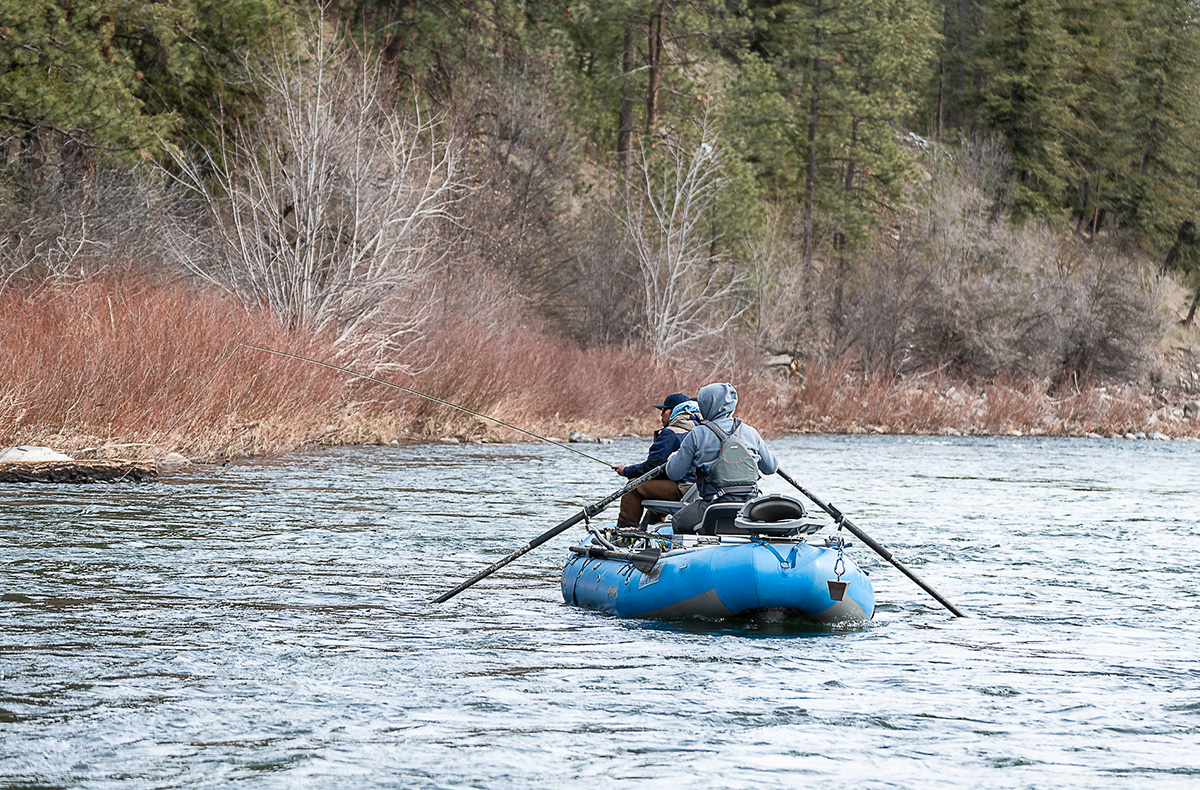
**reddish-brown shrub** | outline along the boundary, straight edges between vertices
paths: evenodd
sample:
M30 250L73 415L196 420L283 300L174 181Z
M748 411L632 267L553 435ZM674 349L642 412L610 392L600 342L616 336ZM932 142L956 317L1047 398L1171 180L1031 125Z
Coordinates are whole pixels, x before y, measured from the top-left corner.
M739 415L769 436L785 431L924 433L1120 433L1148 426L1158 404L1148 391L1132 386L1070 388L1051 396L1047 381L1032 378L963 383L940 370L906 378L885 371L863 372L844 359L825 366L809 364L802 377L764 372L743 354L744 367L714 367L688 358L656 366L644 351L626 346L587 347L525 323L504 311L446 311L431 320L428 333L404 347L403 356L366 363L341 358L331 342L284 328L267 310L246 310L221 293L181 283L152 283L133 278L95 279L4 292L0 301L0 444L47 444L67 451L151 455L173 450L200 457L275 453L311 443L359 443L440 437L527 439L460 410L317 365L237 346L242 343L344 365L546 436L563 437L573 429L601 435L648 433L658 426L651 405L673 390L692 394L711 381L732 381L740 390ZM1160 423L1153 428L1177 435L1197 434L1200 425L1193 419Z
M9 291L0 296L0 388L0 444L48 443L69 448L141 442L149 451L182 448L192 453L271 450L290 445L331 413L339 383L320 369L284 358L233 350L240 341L308 355L329 355L329 348L308 336L284 331L267 311L247 312L215 292L185 285L95 279ZM287 416L288 426L255 433L254 429Z

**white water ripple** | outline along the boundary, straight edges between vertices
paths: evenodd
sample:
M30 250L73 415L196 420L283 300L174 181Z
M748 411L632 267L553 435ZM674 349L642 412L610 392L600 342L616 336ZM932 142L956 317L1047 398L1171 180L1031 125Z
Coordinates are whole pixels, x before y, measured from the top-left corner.
M198 472L153 484L73 487L0 486L0 788L353 788L546 788L583 781L606 787L1105 788L1194 787L1200 779L1200 640L1196 623L1200 499L1194 493L1198 443L986 438L800 437L773 443L788 472L847 515L971 617L959 620L862 545L852 550L874 581L880 611L869 626L834 631L788 624L629 622L565 606L558 591L558 572L574 529L442 606L427 601L621 485L604 467L549 446L515 445L340 449ZM601 448L614 463L640 460L647 444L630 440ZM787 484L773 477L764 488L787 494Z

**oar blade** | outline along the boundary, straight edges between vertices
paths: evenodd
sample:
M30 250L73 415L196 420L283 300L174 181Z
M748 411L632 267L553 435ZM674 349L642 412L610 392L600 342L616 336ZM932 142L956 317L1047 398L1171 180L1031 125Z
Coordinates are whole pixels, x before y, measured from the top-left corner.
M776 473L832 517L840 529L844 527L885 560L891 564L954 615L958 617L967 617L964 613L946 599L897 559L885 548L849 520L836 508L826 503L802 486L781 468Z
M651 573L661 556L661 549L653 548L631 555L631 561L634 567L643 574L647 574Z

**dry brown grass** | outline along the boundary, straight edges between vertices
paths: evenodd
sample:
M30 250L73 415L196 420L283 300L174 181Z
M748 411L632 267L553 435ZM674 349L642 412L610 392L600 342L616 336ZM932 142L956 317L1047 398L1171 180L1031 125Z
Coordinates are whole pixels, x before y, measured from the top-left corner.
M418 347L409 362L418 373L412 377L390 376L398 383L539 433L562 437L575 430L605 437L629 432L646 433L657 426L657 415L650 407L672 391L693 393L712 380L737 381L747 420L777 421L784 401L779 395L777 384L769 376L749 376L745 371L713 370L698 364L673 366L653 363L645 352L625 346L586 348L541 330L519 326L497 327L494 321L481 322L461 317L442 321ZM391 402L389 413L402 416L403 432L415 437L516 438L520 435L445 406L400 393L389 393L373 388L370 396Z
M1159 432L1172 437L1200 436L1200 420L1182 418L1179 409L1163 402L1162 393L1134 385L1110 386L1099 384L1054 388L1049 380L1002 377L994 380L966 382L939 371L903 378L887 372L863 373L842 360L827 366L809 365L796 392L789 418L780 427L785 430L925 434L939 433L1080 436L1092 433L1115 436L1138 431Z
M96 278L78 283L8 291L0 297L0 419L0 445L42 444L78 454L132 456L157 455L172 450L203 459L276 453L311 443L368 443L444 437L520 439L522 435L441 404L308 363L236 347L242 342L350 367L537 432L562 437L574 429L600 435L650 431L657 417L649 406L670 391L694 391L712 378L699 370L676 370L647 363L644 355L626 347L587 349L539 330L464 317L440 321L396 363L417 373L408 376L390 368L372 369L340 358L330 343L284 328L266 310L247 312L218 292L189 286ZM770 407L758 399L763 386L743 388L748 416L768 416Z
M553 438L578 430L602 436L649 432L658 425L651 404L672 391L694 392L710 381L734 381L740 392L739 415L769 436L791 431L921 433L1121 434L1141 429L1179 437L1200 435L1200 419L1179 419L1155 392L1136 387L1053 387L1041 379L964 382L937 371L903 378L887 373L864 373L845 362L809 367L802 376L784 376L750 368L712 368L697 362L656 366L638 349L612 346L587 349L543 330L464 313L441 319L391 367L371 369L339 358L331 343L283 328L267 311L246 311L220 293L181 284L151 284L131 279L103 279L5 292L0 304L0 445L44 444L69 452L108 457L145 457L176 451L203 459L278 453L308 444L353 444L455 437L462 439L521 439L526 437L446 406L297 360L234 347L246 343L346 365Z
M45 444L73 451L132 443L126 454L151 455L177 449L198 456L267 453L293 446L327 421L337 396L338 383L313 366L277 357L255 359L244 353L229 354L231 348L242 341L308 355L329 354L319 341L283 330L266 312L248 313L215 292L174 284L140 284L131 278L118 281L95 279L78 283L8 291L0 297L0 385L0 444Z

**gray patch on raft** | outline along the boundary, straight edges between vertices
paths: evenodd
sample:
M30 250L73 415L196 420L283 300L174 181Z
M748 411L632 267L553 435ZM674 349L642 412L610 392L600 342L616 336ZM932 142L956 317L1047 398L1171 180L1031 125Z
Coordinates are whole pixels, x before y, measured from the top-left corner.
M705 592L683 601L645 614L640 616L649 619L676 619L692 617L722 618L731 616L735 613L723 604L715 590L711 589Z

